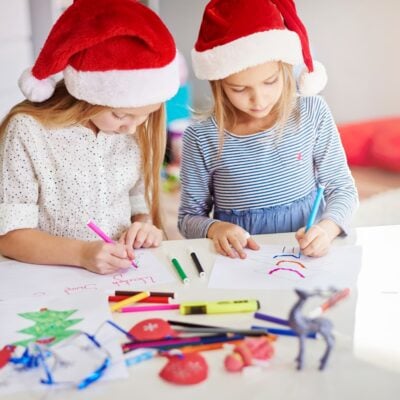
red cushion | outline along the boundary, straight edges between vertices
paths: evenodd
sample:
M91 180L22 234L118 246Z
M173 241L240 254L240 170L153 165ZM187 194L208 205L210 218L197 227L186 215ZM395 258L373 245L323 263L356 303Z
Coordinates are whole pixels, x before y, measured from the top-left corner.
M400 118L396 124L387 124L383 127L381 132L374 135L373 142L371 148L371 156L373 165L379 167L400 173Z
M339 125L338 127L349 165L354 166L371 166L370 149L375 129L374 124L366 123L350 123Z
M338 126L342 141L347 157L349 165L356 166L374 166L395 171L400 171L400 118L388 118L386 119L375 120L357 123L343 124Z

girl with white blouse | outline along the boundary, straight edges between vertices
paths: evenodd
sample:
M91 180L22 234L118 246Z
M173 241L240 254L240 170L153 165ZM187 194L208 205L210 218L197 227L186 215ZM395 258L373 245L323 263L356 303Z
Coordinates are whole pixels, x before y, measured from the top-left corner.
M175 94L179 85L175 43L167 28L155 13L139 3L128 0L80 0L68 8L55 24L33 67L23 73L19 81L20 88L27 99L13 107L0 126L0 254L26 263L77 266L101 274L129 268L134 257L134 248L158 246L162 239L159 203L159 174L165 147L164 102ZM91 218L113 239L114 243L104 243L85 225ZM56 85L52 76L63 71L64 78Z

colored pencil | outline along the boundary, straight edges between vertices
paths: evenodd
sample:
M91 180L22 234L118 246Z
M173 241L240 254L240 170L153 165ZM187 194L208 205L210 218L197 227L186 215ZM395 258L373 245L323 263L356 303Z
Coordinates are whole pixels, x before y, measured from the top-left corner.
M260 330L270 334L276 335L293 336L298 336L298 334L294 331L290 329L281 329L273 328L258 326L251 326L252 329L256 330ZM316 339L316 335L315 333L311 333L306 336L309 338Z
M155 291L151 291L149 292L151 297L169 297L173 298L175 297L175 293L173 292L163 292ZM115 292L116 297L117 296L132 296L136 294L141 293L141 291L118 290L115 291Z
M257 336L255 337L263 336L267 336L269 333L259 330L245 329L225 328L201 327L183 327L179 328L175 328L174 330L181 333L223 333L227 334L228 333L232 333L239 334L247 336Z
M129 307L129 306L121 308L119 312L125 313L140 312L159 311L176 310L180 308L179 304L161 304L159 305L139 306L135 306Z
M289 324L290 323L286 320L285 320L275 317L265 314L258 312L257 311L254 315L254 318L267 321L270 322L282 325L284 325L288 326Z
M187 354L188 353L207 351L218 350L223 348L227 344L224 342L220 342L222 343L203 344L197 345L192 345L184 346L179 348L180 352ZM239 344L243 342L243 340L233 340L228 342L230 343L228 344L235 345Z
M317 190L317 193L315 198L314 201L311 212L307 221L305 231L306 233L313 224L314 224L318 211L321 201L323 197L324 188L323 186L319 186Z
M232 333L241 334L247 336L262 336L266 334L259 334L262 332L257 332L251 329L244 329L225 327L213 326L193 323L177 321L173 320L169 320L167 321L170 325L174 326L183 327L178 329L174 328L174 330L182 332L186 332L213 333Z
M124 343L122 346L124 353L139 348L157 348L159 349L176 348L182 347L189 344L193 345L197 344L201 345L208 344L221 343L244 339L244 335L228 335L222 334L224 335L197 336L193 337L181 338L176 338L163 340L140 342Z
M142 292L138 294L137 294L119 302L115 303L114 304L110 306L111 311L120 311L123 307L136 302L140 300L150 296L149 292Z
M167 305L170 301L170 298L166 297L162 297L158 296L159 297L152 296L150 296L146 298L138 301L138 303L167 303ZM126 299L132 296L109 296L108 299L109 302L118 302Z

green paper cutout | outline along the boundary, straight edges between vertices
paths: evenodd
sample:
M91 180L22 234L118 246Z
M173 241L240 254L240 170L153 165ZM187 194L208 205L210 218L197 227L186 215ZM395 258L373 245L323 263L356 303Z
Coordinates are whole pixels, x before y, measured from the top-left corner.
M17 314L22 317L36 322L35 325L19 330L18 332L27 334L34 337L13 343L13 345L27 346L29 343L42 341L49 345L53 345L63 340L64 340L80 331L77 330L67 330L72 326L82 321L84 319L67 319L78 310L73 310L60 311L44 309L37 312L30 312Z

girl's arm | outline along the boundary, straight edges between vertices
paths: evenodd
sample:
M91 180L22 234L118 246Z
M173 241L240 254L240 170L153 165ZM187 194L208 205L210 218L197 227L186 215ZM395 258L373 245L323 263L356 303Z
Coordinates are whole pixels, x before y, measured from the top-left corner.
M120 269L125 269L130 268L131 263L124 245L120 244L110 244L99 241L89 242L54 236L39 230L33 229L17 229L0 236L0 254L7 257L20 261L33 264L64 265L80 267L85 268L93 272L104 274L112 273Z
M358 196L354 181L349 168L339 134L332 115L326 103L322 98L318 98L321 102L316 106L320 107L320 117L317 129L317 136L314 151L314 161L318 182L325 187L324 194L326 202L326 208L320 220L327 220L336 224L340 232L346 233L348 229L353 215L358 205Z
M212 189L212 178L206 164L197 134L194 128L190 127L185 131L183 138L182 163L180 175L181 183L181 198L178 217L178 227L182 235L186 238L205 238L210 227L213 223L217 221L209 217L210 212L213 206Z

